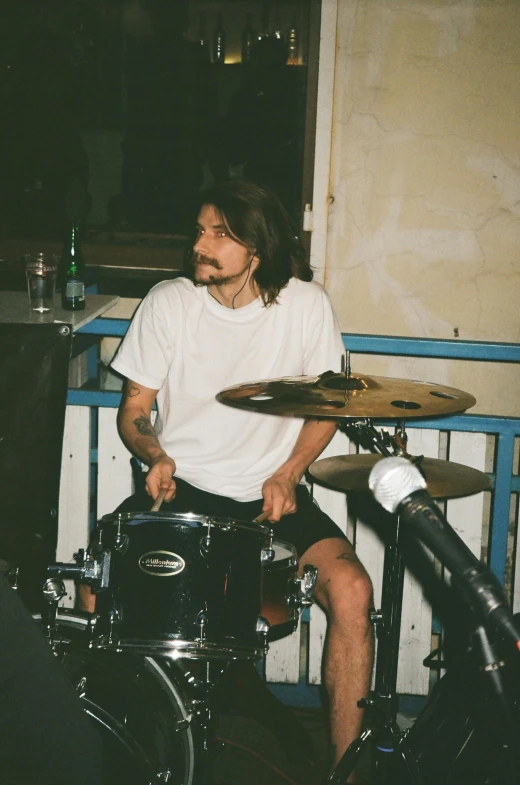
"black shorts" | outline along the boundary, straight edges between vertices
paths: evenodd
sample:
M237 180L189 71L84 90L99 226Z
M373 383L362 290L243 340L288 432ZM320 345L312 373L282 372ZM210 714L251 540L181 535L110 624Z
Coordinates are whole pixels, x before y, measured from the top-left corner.
M286 541L294 545L300 558L308 548L317 542L329 538L347 539L341 530L317 505L311 498L308 489L302 485L297 486L297 511L282 518L279 522L272 524L275 539ZM198 489L179 478L175 478L177 489L175 498L170 502L164 502L161 507L161 512L191 513L245 521L251 521L262 512L263 499L247 502L242 502ZM117 508L116 512L150 511L153 501L144 489L144 484L135 494L127 499Z

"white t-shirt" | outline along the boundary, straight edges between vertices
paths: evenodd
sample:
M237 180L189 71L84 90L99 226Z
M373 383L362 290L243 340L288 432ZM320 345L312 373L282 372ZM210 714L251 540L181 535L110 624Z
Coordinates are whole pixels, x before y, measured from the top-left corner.
M206 286L196 286L187 278L160 282L151 290L139 307L112 365L115 370L141 385L157 390L158 415L155 426L161 446L177 463L177 475L198 488L242 501L260 499L263 484L290 456L303 423L301 419L248 412L229 407L215 400L217 392L232 385L287 376L316 375L328 370L339 371L344 350L341 336L328 295L319 284L292 279L279 295L278 302L265 308L260 297L247 306L234 310L222 306L210 295Z

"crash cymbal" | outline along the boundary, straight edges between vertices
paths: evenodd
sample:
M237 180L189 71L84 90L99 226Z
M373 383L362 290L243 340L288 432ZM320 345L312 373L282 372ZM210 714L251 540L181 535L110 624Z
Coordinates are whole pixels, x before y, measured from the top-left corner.
M429 458L423 458L417 465L423 474L427 483L426 489L433 498L451 498L464 496L484 490L490 486L491 482L487 474L462 464ZM372 467L385 456L378 454L353 454L322 459L315 462L309 468L310 475L321 483L338 490L349 491L361 491L368 490L368 479Z
M432 383L358 374L349 374L328 372L319 376L290 377L242 384L224 389L216 396L219 401L230 406L257 412L286 416L342 418L389 418L406 419L449 414L462 411L473 406L477 401L472 395L457 389Z

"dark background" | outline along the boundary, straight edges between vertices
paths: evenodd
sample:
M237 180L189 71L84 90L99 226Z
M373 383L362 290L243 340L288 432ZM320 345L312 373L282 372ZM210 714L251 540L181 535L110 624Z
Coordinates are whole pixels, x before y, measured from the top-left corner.
M86 242L106 242L122 231L132 243L136 232L163 243L173 236L190 234L197 195L201 186L239 174L274 188L298 224L301 216L301 190L307 74L303 53L298 67L288 66L288 26L298 23L301 29L300 51L304 53L305 0L278 2L263 0L205 3L194 0L49 0L4 0L0 9L0 97L4 120L0 127L0 239L11 236L61 241L72 218L83 223ZM220 14L231 62L223 66L211 62L212 41L221 8L228 14ZM249 63L240 63L240 35L249 18L256 27L256 41Z

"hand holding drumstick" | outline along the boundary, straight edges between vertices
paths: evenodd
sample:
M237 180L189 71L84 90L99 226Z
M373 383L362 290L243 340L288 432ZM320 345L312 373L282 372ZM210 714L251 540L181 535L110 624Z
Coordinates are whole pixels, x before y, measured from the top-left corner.
M272 513L272 509L270 509L263 512L255 518L254 518L252 522L255 523L262 523L268 520L269 517Z
M297 508L296 501L296 488L299 480L281 469L265 481L262 488L262 494L264 501L264 510L262 513L262 520L268 520L272 523L276 523L284 516L295 512Z
M160 490L159 494L152 507L151 506L151 511L155 512L160 510L160 508L163 502L168 491L168 489L164 488Z

